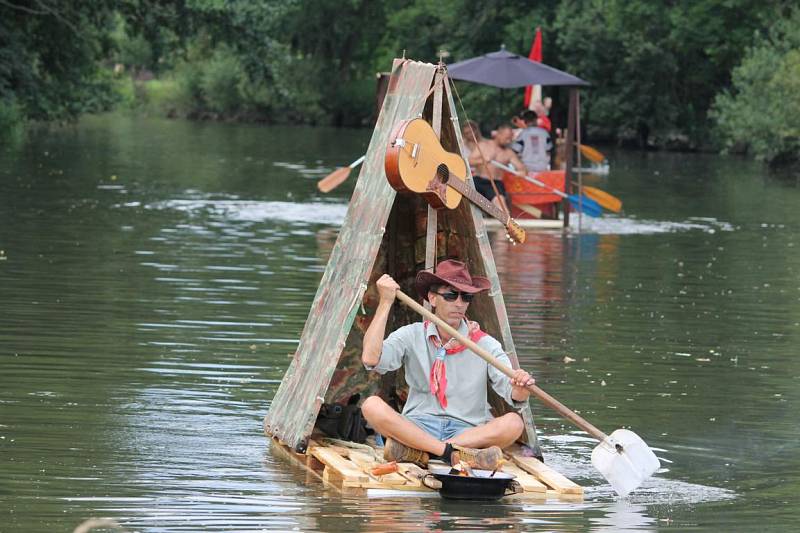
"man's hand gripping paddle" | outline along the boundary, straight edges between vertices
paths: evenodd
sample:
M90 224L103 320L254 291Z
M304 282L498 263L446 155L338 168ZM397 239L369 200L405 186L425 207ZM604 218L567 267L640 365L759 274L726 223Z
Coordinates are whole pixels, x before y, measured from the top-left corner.
M545 404L600 441L599 445L592 451L592 464L608 481L616 492L621 496L627 495L660 468L660 462L653 452L641 438L630 430L618 429L608 436L534 384L527 388ZM444 321L398 289L395 294L404 304L433 322L491 365L510 377L514 374L513 370L500 363L488 352L450 326Z

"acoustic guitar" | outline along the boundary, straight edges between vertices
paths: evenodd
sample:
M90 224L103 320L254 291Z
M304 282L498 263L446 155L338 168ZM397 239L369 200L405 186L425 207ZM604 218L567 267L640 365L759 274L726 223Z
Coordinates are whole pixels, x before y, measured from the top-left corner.
M517 243L523 243L526 237L525 232L511 217L489 201L466 182L467 164L459 154L445 151L430 124L422 118L401 121L392 132L385 159L385 171L390 184L397 192L410 192L420 194L435 209L456 209L464 196L478 207L504 224L510 239Z

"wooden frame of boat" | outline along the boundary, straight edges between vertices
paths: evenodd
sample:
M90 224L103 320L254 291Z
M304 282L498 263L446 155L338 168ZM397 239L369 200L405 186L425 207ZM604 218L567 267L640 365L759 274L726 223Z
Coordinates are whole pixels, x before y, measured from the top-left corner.
M380 450L367 445L312 438L305 453L298 453L274 438L270 441L272 453L293 464L305 477L304 483L321 483L325 488L341 494L372 496L399 496L409 492L430 493L434 490L423 484L422 479L429 471L411 463L399 463L397 472L381 475L372 475L372 470L383 462ZM506 451L505 457L508 462L501 467L504 472L513 475L523 491L514 498L531 498L541 500L552 498L562 500L583 501L584 489L551 467L535 458L525 456L516 448ZM447 466L438 461L432 461L429 466Z
M515 219L519 226L526 230L561 230L565 227L563 218L551 219L519 218L521 219ZM504 231L504 226L498 221L492 218L484 218L484 224L488 230L497 231Z
M366 372L361 361L362 340L378 301L375 281L384 273L389 273L407 294L414 294L415 273L422 268L431 268L436 261L455 257L467 263L471 273L489 278L492 287L473 301L469 312L471 319L479 321L481 328L501 342L514 368L520 368L482 211L465 200L456 209L436 211L428 207L419 195L399 195L389 186L384 169L384 157L391 130L400 121L421 115L433 125L445 149L459 154L462 142L454 102L445 82L445 66L400 59L394 61L392 73L367 153L345 217L318 288L295 353L264 420L264 431L271 440L273 451L297 461L307 470L306 480L317 478L340 489L361 489L422 490L418 472L407 466L396 476L376 478L364 470L381 456L365 447L366 458L347 447L329 445L314 436L316 419L323 403L345 403L356 395L377 394L391 402L406 385L401 370L380 376ZM581 496L582 489L539 461L523 456L519 450L513 451L507 469L518 475L518 481L532 493ZM386 327L390 331L419 319L405 306L395 305ZM524 440L534 451L538 448L536 430L529 405L519 411L525 424ZM496 417L513 409L490 389L488 400Z

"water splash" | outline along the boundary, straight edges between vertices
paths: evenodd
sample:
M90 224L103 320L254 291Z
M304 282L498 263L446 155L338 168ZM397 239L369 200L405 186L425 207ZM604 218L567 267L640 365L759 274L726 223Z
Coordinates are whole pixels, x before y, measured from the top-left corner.
M645 506L660 505L692 505L702 503L735 499L737 495L734 491L724 488L709 486L663 477L670 470L663 468L655 475L647 480L631 494L624 498L619 498L603 477L595 470L590 461L591 450L597 442L579 432L572 432L567 434L540 436L545 450L547 463L569 478L577 481L584 486L587 500L594 501L613 501ZM669 453L666 449L654 448L660 457Z
M294 223L342 225L347 209L347 204L315 202L302 203L292 202L270 201L222 200L167 200L146 205L147 209L161 210L172 209L193 214L208 214L214 217L240 221L255 222L267 220L273 220Z
M326 224L340 226L344 221L348 206L340 203L309 202L256 201L232 199L175 199L149 204L145 208L158 210L173 209L194 214L207 213L217 217L232 220L256 222L267 220L275 220L294 223ZM581 227L583 233L597 234L638 235L673 233L688 231L700 231L711 234L721 231L734 231L735 227L729 223L712 218L700 217L691 217L683 222L650 220L627 217L605 216L601 218L584 218ZM575 223L572 230L576 230Z
M322 176L334 170L328 167L317 164L314 168L301 163L276 161L272 165L294 171L306 177L319 179Z
M634 234L644 235L652 234L674 233L688 231L700 231L711 234L721 231L734 231L735 227L729 223L712 218L704 217L691 217L684 221L663 221L640 219L629 217L604 216L600 218L583 217L580 231L584 233L625 235ZM577 225L573 217L572 229L576 229Z

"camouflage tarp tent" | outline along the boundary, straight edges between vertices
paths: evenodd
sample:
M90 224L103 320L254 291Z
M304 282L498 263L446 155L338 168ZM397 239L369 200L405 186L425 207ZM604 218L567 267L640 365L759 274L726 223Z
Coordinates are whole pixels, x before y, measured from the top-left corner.
M460 130L449 90L433 90L434 80L440 80L442 71L436 65L406 60L395 60L387 93L346 216L317 292L297 349L265 419L265 432L298 451L303 451L312 432L321 404L326 401L344 401L355 392L373 392L378 389L385 397L393 393L399 376L369 376L359 361L363 335L377 300L373 282L384 273L391 274L408 294L414 294L413 285L415 273L426 264L426 243L427 207L419 196L397 195L387 182L384 169L384 157L390 134L396 122L421 115L430 121L441 114L441 142L447 150L460 153ZM482 213L464 199L455 210L439 211L436 236L436 259L456 257L468 264L471 272L488 277L493 284L487 296L477 298L470 307L470 317L480 322L483 329L502 342L514 366L518 365L493 256L484 226ZM394 307L388 326L389 331L419 318L399 304ZM535 431L529 407L522 413L526 422L528 442L535 442ZM496 411L504 412L509 407L492 393L491 402ZM434 109L434 95L447 94L442 107Z

